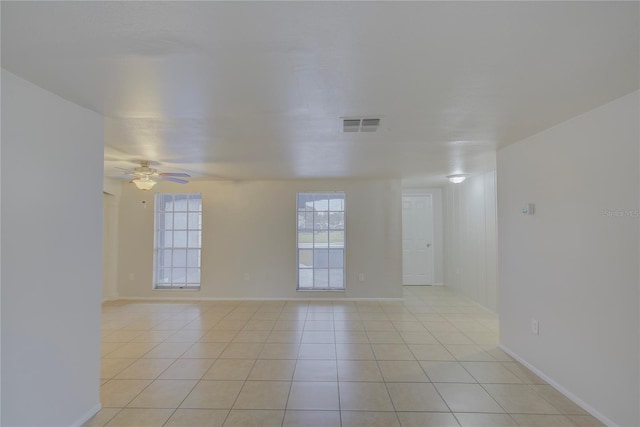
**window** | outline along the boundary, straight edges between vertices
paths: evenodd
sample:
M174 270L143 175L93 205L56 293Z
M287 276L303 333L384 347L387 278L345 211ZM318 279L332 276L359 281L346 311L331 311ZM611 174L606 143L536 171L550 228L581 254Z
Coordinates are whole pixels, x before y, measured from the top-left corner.
M345 192L334 192L330 193L297 193L297 247L298 269L298 290L343 290L345 286L345 272L344 268L345 252Z
M201 194L167 194L157 193L155 197L155 226L154 249L154 289L200 289L202 214L202 201Z

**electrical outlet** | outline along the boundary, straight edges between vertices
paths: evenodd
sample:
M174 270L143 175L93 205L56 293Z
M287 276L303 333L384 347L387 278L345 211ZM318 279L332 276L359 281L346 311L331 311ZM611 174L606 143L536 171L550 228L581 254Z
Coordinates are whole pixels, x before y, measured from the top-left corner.
M365 277L364 273L359 273L358 275L358 279L360 282L364 282L365 278Z
M245 272L244 275L244 279L245 281L249 281L250 280L250 276L248 272Z
M128 278L131 282L132 281L135 279L134 273L129 273Z
M532 319L531 322L531 332L535 335L539 335L539 323L537 319Z

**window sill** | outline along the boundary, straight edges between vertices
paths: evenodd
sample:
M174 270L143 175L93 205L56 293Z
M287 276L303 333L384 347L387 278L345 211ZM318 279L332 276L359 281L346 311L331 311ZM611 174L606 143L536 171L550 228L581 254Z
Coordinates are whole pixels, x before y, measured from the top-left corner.
M344 292L347 290L345 289L296 289L297 292Z
M167 291L172 292L198 292L202 289L200 288L154 288L153 291L158 291L163 292Z

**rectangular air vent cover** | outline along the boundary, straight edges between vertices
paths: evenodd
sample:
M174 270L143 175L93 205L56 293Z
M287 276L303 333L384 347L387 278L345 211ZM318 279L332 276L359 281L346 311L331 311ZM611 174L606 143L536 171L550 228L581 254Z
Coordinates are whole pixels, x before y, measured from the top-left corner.
M380 124L380 118L355 118L352 117L348 118L343 118L343 132L376 132Z
M361 120L359 119L345 119L343 122L343 131L346 132L359 132Z
M377 118L373 118L371 119L362 119L361 126L361 132L375 132L378 128L380 121L381 120Z

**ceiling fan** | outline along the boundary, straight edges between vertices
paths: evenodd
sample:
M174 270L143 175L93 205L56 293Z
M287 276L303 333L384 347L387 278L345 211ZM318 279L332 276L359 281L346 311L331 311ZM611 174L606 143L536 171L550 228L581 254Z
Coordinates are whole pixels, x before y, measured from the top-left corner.
M160 173L154 168L150 168L150 161L140 161L140 166L130 170L125 170L126 175L135 176L130 182L135 184L138 189L145 190L151 190L157 182L155 179L165 180L181 184L185 184L189 182L184 178L190 178L190 175L185 173Z

